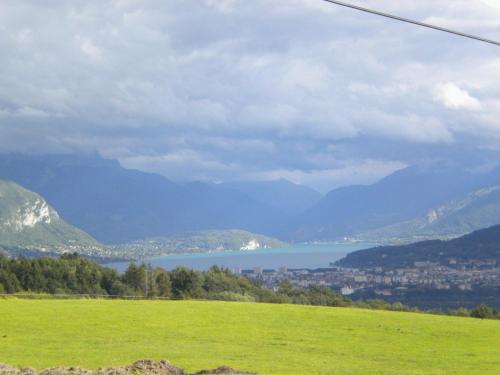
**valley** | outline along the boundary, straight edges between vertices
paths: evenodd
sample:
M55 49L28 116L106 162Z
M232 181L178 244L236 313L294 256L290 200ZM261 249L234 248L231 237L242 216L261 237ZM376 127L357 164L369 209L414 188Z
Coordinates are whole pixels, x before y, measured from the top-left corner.
M216 264L247 276L273 290L285 279L302 288L316 285L325 286L356 299L380 298L393 302L400 301L424 308L458 308L460 304L470 308L482 300L470 297L475 293L493 306L499 306L497 289L499 285L496 266L500 260L496 245L500 239L495 228L480 231L461 239L461 235L500 222L499 169L473 173L454 168L441 166L411 167L398 171L372 185L346 187L334 190L324 196L311 189L285 181L224 183L214 184L196 182L180 185L158 175L125 169L118 162L97 157L49 156L37 159L25 156L5 155L0 158L0 177L17 181L0 180L2 215L0 246L2 252L14 256L38 257L76 252L124 270L130 261L143 261L169 269L182 265L205 270ZM400 244L358 251L374 245L368 243ZM437 294L442 296L441 300L413 296ZM20 181L38 192L25 190ZM89 234L76 228L75 223L87 229ZM96 181L97 185L87 185L86 179ZM249 228L260 228L263 232L250 232ZM92 235L105 241L99 243ZM419 240L424 242L403 246ZM308 238L312 243L300 243ZM276 237L259 233L273 233Z
M40 195L68 223L84 231L101 243L114 247L125 244L124 249L137 248L151 239L174 238L185 233L212 230L241 230L276 238L285 242L336 241L347 239L381 243L407 243L421 240L454 238L499 223L500 192L500 169L496 168L479 172L469 172L457 167L439 165L413 166L402 169L371 185L348 186L332 190L324 196L310 188L284 180L268 181L245 181L226 183L191 182L178 184L160 175L123 168L116 160L109 160L96 156L52 155L37 158L12 154L0 156L0 179L10 180Z
M435 1L311 0L70 1L0 0L0 331L0 375L500 375L500 31L500 0Z

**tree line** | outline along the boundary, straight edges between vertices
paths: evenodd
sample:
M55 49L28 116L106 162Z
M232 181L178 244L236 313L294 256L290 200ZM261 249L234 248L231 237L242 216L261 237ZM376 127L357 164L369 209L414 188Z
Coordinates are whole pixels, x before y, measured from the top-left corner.
M160 268L153 268L144 264L139 265L131 263L125 272L121 273L113 269L101 266L94 261L75 254L66 254L59 257L25 258L9 258L0 254L0 294L34 293L39 294L75 294L126 297L130 296L150 298L190 299L203 299L252 302L283 303L324 306L351 307L399 311L420 312L415 308L411 308L400 303L389 303L382 300L352 301L335 292L331 288L315 286L307 288L296 288L287 280L283 281L276 290L265 289L260 284L245 277L233 274L228 270L215 266L206 271L197 271L183 267L178 267L170 271ZM490 307L482 305L472 310L462 309L447 311L433 311L433 313L493 319L500 319L500 312Z
M76 254L66 254L59 257L25 258L10 258L0 255L0 294L30 293L41 294L70 294L112 296L124 297L129 296L152 298L158 297L176 299L205 299L281 303L299 303L330 306L341 306L349 302L329 288L311 288L306 290L288 289L276 292L262 288L260 284L245 277L236 275L227 270L215 266L203 272L182 267L178 267L170 271L160 268L153 268L144 264L139 265L131 263L124 273L100 265L94 261Z

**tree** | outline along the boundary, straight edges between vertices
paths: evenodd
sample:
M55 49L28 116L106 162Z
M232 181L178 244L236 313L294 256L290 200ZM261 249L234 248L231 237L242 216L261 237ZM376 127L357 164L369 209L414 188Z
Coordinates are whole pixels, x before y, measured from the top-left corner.
M5 270L0 269L0 285L2 285L5 292L10 294L18 292L22 290L21 286L17 278L14 273L9 272Z
M205 295L204 294L202 288L202 281L201 277L199 273L193 270L180 266L179 266L173 270L170 275L171 276L172 290L173 296L180 299L195 298L199 298Z
M146 286L146 266L144 265L138 266L132 262L127 269L123 276L123 281L129 288L135 292L144 293Z
M293 285L292 284L288 279L284 279L280 284L279 287L279 293L287 295L290 295L293 289Z
M157 294L159 297L163 297L167 298L171 297L172 293L172 285L170 277L168 272L162 269L157 269L155 272L155 281Z
M494 318L496 314L495 310L488 306L483 304L481 304L472 310L470 316L473 317L483 319L489 319Z

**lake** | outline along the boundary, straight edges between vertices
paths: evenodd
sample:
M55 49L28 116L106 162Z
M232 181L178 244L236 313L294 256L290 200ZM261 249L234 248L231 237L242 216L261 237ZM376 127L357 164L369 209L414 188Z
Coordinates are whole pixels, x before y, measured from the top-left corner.
M252 269L257 267L261 267L265 269L277 269L281 267L296 268L308 268L312 269L325 267L329 267L330 262L334 262L349 253L354 251L373 247L378 245L371 243L353 243L345 244L333 243L331 244L298 244L283 248L261 249L249 251L215 252L207 253L183 254L171 255L148 259L144 261L154 267L161 267L167 269L172 269L179 265L198 270L206 270L212 266L216 265L231 269ZM122 271L128 267L128 262L121 262L107 265Z

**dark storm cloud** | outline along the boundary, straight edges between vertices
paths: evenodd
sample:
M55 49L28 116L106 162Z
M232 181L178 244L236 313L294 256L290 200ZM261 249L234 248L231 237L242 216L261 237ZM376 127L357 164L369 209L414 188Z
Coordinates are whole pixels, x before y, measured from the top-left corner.
M429 158L450 158L484 152L496 156L500 137L500 61L497 48L334 7L317 0L262 0L110 1L5 1L0 2L0 127L0 151L43 152L73 152L94 151L119 159L127 166L159 172L176 179L255 179L285 177L314 185L323 190L338 184L372 181L405 165ZM492 37L500 30L500 7L495 0L418 1L356 1L360 4L375 7L399 14Z

